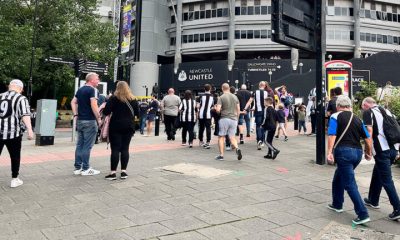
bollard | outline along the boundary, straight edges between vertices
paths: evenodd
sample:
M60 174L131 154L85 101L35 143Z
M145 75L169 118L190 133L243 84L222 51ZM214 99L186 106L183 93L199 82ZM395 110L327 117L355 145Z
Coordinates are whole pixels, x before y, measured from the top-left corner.
M160 119L160 112L158 112L156 113L155 122L155 136L159 136Z

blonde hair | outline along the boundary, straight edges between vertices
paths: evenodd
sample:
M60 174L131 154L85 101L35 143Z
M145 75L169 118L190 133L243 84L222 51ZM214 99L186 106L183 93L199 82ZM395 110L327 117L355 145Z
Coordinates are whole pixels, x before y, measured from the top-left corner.
M123 81L119 81L117 84L116 89L114 93L114 96L118 99L123 102L128 101L135 100L135 98L131 91L127 82Z
M278 106L278 109L283 110L284 108L284 104L280 103Z

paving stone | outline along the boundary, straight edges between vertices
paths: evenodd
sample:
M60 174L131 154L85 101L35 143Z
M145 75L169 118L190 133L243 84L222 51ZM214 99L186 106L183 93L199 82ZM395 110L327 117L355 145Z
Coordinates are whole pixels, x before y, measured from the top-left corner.
M264 232L260 232L253 234L251 234L239 237L238 239L241 240L282 240L282 236L280 236L276 234L269 231L262 231Z
M82 202L90 202L95 201L101 199L112 199L113 197L107 193L105 192L97 192L95 193L87 193L75 195L74 196L76 199Z
M158 200L151 200L153 201L146 200L148 201L130 204L130 206L131 206L140 212L151 211L151 210L168 208L172 207L172 205L165 202L166 201Z
M87 210L89 211L85 211L73 214L63 215L56 215L55 217L61 224L65 225L69 225L73 224L82 223L90 221L97 221L103 219L100 215L91 210Z
M45 217L47 218L31 219L33 220L22 221L10 223L10 224L14 229L17 233L24 233L30 231L40 230L46 228L53 228L62 226L63 225L59 222L53 217Z
M264 192L259 192L251 194L250 197L255 199L256 200L260 202L265 202L279 200L284 198L282 196L270 193L270 191L262 191Z
M135 239L147 239L151 238L170 234L174 233L173 231L163 226L158 223L154 223L146 225L145 225L127 228L122 231Z
M254 217L254 218L247 219L239 221L232 223L233 226L241 229L249 233L256 233L260 232L274 228L279 227L279 226L271 222L258 217Z
M99 209L95 210L98 214L104 217L111 217L118 216L122 216L126 214L128 215L130 214L134 214L138 213L138 211L132 207L128 205L121 205L123 206L112 207L114 208Z
M225 211L216 211L216 212L197 215L196 218L197 218L208 224L212 225L216 225L233 221L239 220L239 217L233 215Z
M68 209L62 206L58 206L60 207L44 208L37 209L26 211L25 211L28 216L32 219L41 219L54 216L59 215L71 214L72 212Z
M288 225L302 221L304 221L304 219L286 212L276 212L278 213L274 213L260 216L262 217L262 218L272 222L280 226L284 226Z
M95 201L89 202L84 202L76 204L69 204L64 206L72 212L72 213L76 213L85 212L91 210L93 211L97 209L101 210L102 209L108 209L109 207L105 204L99 200Z
M36 202L23 202L25 203L20 203L7 206L6 205L0 206L0 211L3 213L9 213L14 214L12 213L18 212L35 211L33 210L41 209L41 206Z
M82 235L93 234L94 232L87 226L83 224L72 224L74 225L62 226L63 227L49 228L43 229L42 231L48 239L52 240L55 239L65 239L70 237L74 237Z
M231 188L225 188L218 191L221 193L230 196L244 195L252 193L251 192L251 191L241 187L237 187Z
M103 232L121 229L126 228L137 225L133 222L127 219L126 217L122 216L114 216L115 217L98 220L87 221L86 224L88 226L96 232Z
M300 224L294 223L296 224L293 224L285 226L278 228L271 229L271 232L275 233L282 236L282 237L291 239L291 238L296 236L300 236L300 239L309 239L309 238L314 236L317 232L313 229Z
M217 200L222 198L226 198L228 195L222 193L217 191L208 191L210 192L205 192L192 194L190 195L197 199L204 202L205 201Z
M284 188L276 189L269 191L270 193L278 195L282 197L287 198L301 195L303 193L301 192L289 187L282 187Z
M29 217L23 212L14 212L16 213L0 214L0 221L2 224L7 223L19 221L22 221L29 220Z
M200 201L200 200L193 197L189 195L186 196L182 196L171 198L164 199L162 200L172 205L173 206L180 206L195 203Z
M304 193L310 193L319 192L323 190L322 188L308 184L300 184L296 185L293 185L288 187L295 189Z
M331 194L324 194L319 192L315 192L313 193L309 193L300 195L299 197L303 198L316 203L323 203L331 201L332 197Z
M200 233L203 235L212 240L231 240L248 234L248 233L240 229L235 227L230 224L222 224L224 225L219 225L201 229L200 229L196 231Z
M254 192L269 191L273 189L273 188L264 184L258 183L256 184L254 184L242 186L241 187L247 190Z
M47 238L38 230L34 231L29 231L22 233L15 234L11 236L10 235L6 236L2 235L0 236L0 240L47 240ZM3 231L2 234L4 234Z
M226 211L241 218L249 218L259 216L263 214L263 213L266 214L266 212L262 210L255 205L250 205L246 206L228 209L224 210Z
M160 210L170 216L194 216L196 215L205 213L206 212L201 209L192 205L183 205L185 206L170 207L163 209Z
M159 210L152 210L154 211L141 212L129 214L124 214L127 218L133 222L138 225L143 225L151 223L159 222L173 218L172 216L168 215L163 212Z
M194 217L187 216L185 217L179 217L169 220L160 222L160 224L161 224L174 231L175 232L181 232L195 230L201 228L207 227L209 225L208 224Z
M129 236L125 233L120 230L112 230L114 231L103 232L94 234L79 236L74 239L78 240L133 240L133 238Z
M191 232L187 232L175 234L167 236L159 237L160 240L207 240L209 239L199 233L194 231L189 231Z
M194 206L208 212L211 212L219 210L223 210L229 208L229 205L226 203L220 200L211 200L213 201L202 202L191 204Z

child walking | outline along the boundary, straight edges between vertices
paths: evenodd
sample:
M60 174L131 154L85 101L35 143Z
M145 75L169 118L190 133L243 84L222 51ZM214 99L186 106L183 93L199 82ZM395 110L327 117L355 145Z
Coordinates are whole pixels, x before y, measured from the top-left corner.
M280 103L278 106L277 116L278 120L278 127L277 136L276 134L275 138L279 139L279 136L281 129L285 137L284 140L285 141L289 140L288 139L287 134L285 129L286 117L284 110L284 104Z
M300 105L298 109L297 108L298 120L298 127L299 135L301 132L302 127L305 135L307 131L306 124L306 107L304 105Z
M278 119L277 117L277 113L274 108L273 106L274 100L269 97L264 100L265 107L264 112L264 120L262 124L262 126L265 132L265 137L264 141L267 147L268 147L268 151L267 155L264 156L264 158L271 159L275 159L279 153L280 151L273 146L272 141L273 143L273 138L275 134L276 128L276 123Z

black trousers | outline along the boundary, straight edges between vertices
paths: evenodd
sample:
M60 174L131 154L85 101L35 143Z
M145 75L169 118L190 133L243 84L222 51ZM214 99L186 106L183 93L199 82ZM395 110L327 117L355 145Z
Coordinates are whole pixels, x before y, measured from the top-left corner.
M273 153L271 152L277 149L276 148L272 146L274 145L272 144L276 129L271 129L273 130L265 130L265 143L268 148L268 153L269 155Z
M129 131L124 131L126 132L118 131L110 131L109 140L110 140L111 152L111 171L116 171L120 160L121 162L121 170L126 170L129 160L129 146L133 135L133 131L131 130Z
M316 114L312 114L310 115L311 121L311 133L316 133L316 124L317 118Z
M186 137L188 132L189 138L189 144L191 144L193 143L194 135L194 129L195 123L193 122L182 122L182 143L186 143L187 139Z
M22 136L12 139L4 140L0 140L0 155L5 145L9 153L11 160L11 164L12 178L17 178L19 174L21 155L21 148Z
M164 119L165 129L167 136L168 140L172 140L174 137L176 132L175 127L175 123L177 116L164 115Z
M211 140L211 119L199 119L199 138L200 142L203 142L203 138L204 130L206 130L206 141L208 144Z

